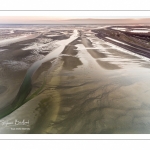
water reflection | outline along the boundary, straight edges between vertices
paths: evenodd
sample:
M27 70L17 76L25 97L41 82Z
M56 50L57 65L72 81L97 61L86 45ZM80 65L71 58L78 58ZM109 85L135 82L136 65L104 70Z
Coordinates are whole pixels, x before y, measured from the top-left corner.
M82 62L78 59L80 58L69 56L62 56L62 61L63 59L64 63L63 65L64 69L69 70L74 70L72 69L79 67L77 66L82 65Z
M149 79L150 73L149 67L143 67L144 64L149 64L149 62L138 57L127 54L119 51L119 48L114 49L103 41L102 41L97 38L94 43L94 38L91 40L81 36L81 37L69 44L54 62L49 64L50 68L46 68L41 76L45 78L45 84L41 91L28 103L26 103L26 106L37 104L30 113L36 112L38 114L35 123L31 124L33 125L32 129L29 133L82 133L93 133L97 134L118 133L150 133L150 99L149 101L150 93L150 83ZM22 116L29 114L25 109L21 108ZM37 82L41 83L40 76ZM15 113L19 114L19 109ZM98 49L94 49L94 47L98 47Z
M105 59L101 58L95 58L89 53L80 45L82 49L78 48L79 51L78 54L81 58L83 65L77 68L71 73L67 73L67 70L62 71L61 76L61 80L60 85L64 85L58 88L58 90L61 94L60 110L58 114L55 123L50 127L52 127L49 133L99 133L103 134L108 133L150 133L149 123L150 113L150 104L149 100L150 92L150 84L149 80L150 70L144 68L139 65L143 63L143 60L134 56L129 56L121 52L114 53L109 53L114 55L109 55L104 53L107 57ZM120 66L121 62L126 60L126 64ZM97 61L100 66L95 65ZM136 58L136 62L132 60ZM112 61L110 63L110 56ZM71 78L73 74L75 77ZM89 63L85 62L88 60Z
M102 67L106 69L111 70L120 69L120 67L118 65L109 63L110 62L97 60L98 64Z

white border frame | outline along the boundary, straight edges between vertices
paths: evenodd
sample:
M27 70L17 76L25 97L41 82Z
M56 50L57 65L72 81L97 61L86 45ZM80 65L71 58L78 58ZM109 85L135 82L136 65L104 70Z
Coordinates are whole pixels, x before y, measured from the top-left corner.
M62 16L69 17L67 16L78 17L94 17L109 18L113 17L113 18L117 16L117 17L126 18L150 18L150 11L116 11L118 10L111 11L113 10L107 11L69 11L69 14L68 11L46 11L42 10L44 11L0 11L0 16L59 16L57 17ZM133 140L146 139L150 139L150 134L48 134L50 135L42 134L33 134L35 135L29 134L1 134L0 137L0 139L13 139L17 140L24 139L29 139L31 140L35 139L39 140L40 139L42 140L47 139L56 140L60 139L63 140L72 139L72 140L76 139L76 140L80 139L85 140L83 139L89 140L93 140L97 139L104 140L120 140L129 139Z

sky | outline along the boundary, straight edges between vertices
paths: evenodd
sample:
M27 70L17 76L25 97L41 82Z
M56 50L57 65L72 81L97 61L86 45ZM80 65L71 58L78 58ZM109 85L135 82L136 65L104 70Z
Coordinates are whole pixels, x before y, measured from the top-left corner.
M0 16L0 24L145 24L150 23L150 18L137 18L117 17L83 17L70 17L64 16L66 17L58 16L24 16Z

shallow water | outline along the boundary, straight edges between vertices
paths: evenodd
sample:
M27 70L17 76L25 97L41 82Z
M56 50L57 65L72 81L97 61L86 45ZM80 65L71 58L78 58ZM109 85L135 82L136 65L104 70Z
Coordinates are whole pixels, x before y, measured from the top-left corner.
M19 90L15 98L14 97L12 101L13 103L11 105L9 104L3 108L1 108L0 113L0 117L2 118L9 114L17 108L24 104L26 100L25 100L29 93L30 93L32 86L32 82L31 84L32 80L31 79L34 73L42 64L43 63L49 60L51 60L57 57L58 57L58 56L62 51L66 45L64 44L68 44L72 41L78 37L77 34L77 30L74 30L74 33L69 39L60 41L61 42L57 42L57 44L61 45L57 48L52 52L42 59L38 61L37 61L34 63L33 64L28 70L21 85Z
M150 74L150 63L149 59L134 54L111 44L105 42L99 39L92 34L90 36L87 31L88 38L80 36L77 40L77 44L72 45L67 43L60 43L64 45L51 53L45 57L46 61L53 57L53 54L59 56L52 62L52 66L40 75L33 85L35 89L42 84L43 78L46 83L41 91L29 101L12 113L4 118L4 120L13 120L16 118L30 120L30 131L12 131L9 127L5 128L4 127L0 128L0 133L87 133L91 134L93 133L97 134L112 133L132 133L130 134L139 133L150 133L150 99L149 101L150 93L150 82L149 78ZM67 44L70 51L63 53L63 50ZM70 53L71 50L76 52Z
M150 116L149 104L148 97L150 96L149 89L150 82L148 82L150 70L140 66L143 62L142 58L137 58L136 61L130 57L127 58L120 54L116 55L111 55L111 51L108 56L106 47L100 50L108 57L104 58L94 58L85 48L83 44L76 45L78 52L77 56L83 64L76 67L72 66L72 70L66 70L65 67L59 75L61 78L60 83L56 90L60 93L61 97L59 104L59 111L57 117L55 121L51 123L50 128L45 126L43 129L43 133L149 133L149 122L148 120ZM103 65L99 65L97 61L103 63ZM122 61L126 61L126 64L122 63Z
M128 58L121 54L111 55L111 50L109 56L106 48L100 50L108 57L104 58L95 58L90 55L86 50L82 50L84 46L81 46L81 50L79 51L78 55L83 64L83 65L76 68L71 72L64 71L61 84L66 86L66 89L61 89L62 98L62 102L60 111L58 115L58 121L53 126L53 130L49 133L149 133L149 119L150 115L149 102L150 90L149 86L150 84L149 80L150 70L142 67L143 61L142 59L137 57L135 62L131 55ZM97 65L96 61L103 62L103 65ZM126 64L121 62L126 61ZM79 50L79 44L77 49ZM146 61L150 65L149 61Z

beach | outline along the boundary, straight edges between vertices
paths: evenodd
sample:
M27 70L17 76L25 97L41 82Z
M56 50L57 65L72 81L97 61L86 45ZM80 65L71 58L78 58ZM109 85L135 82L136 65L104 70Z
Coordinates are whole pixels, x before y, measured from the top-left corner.
M17 48L18 44L10 45L10 51L13 52L9 54L9 46L1 48L8 49L0 54L1 66L5 69L4 74L0 75L1 81L0 93L1 103L1 109L2 111L4 106L11 104L18 93L19 89L22 93L17 97L19 97L13 105L17 104L18 107L0 120L4 122L8 120L13 122L15 119L29 121L28 126L22 125L18 125L17 128L21 128L25 127L29 130L13 130L8 126L0 126L0 133L16 133L53 134L128 134L142 134L150 133L149 121L150 117L150 104L149 100L150 92L150 84L149 80L150 72L150 62L148 57L145 57L130 51L118 45L98 37L92 30L86 29L82 29L78 28L72 30L67 38L51 40L46 42L48 43L50 48L48 53L43 55L38 52L48 51L42 46L44 51L29 49L29 46L35 49L35 39L20 42L20 45L28 43L28 47L25 45ZM28 91L23 93L25 90L20 90L23 84L23 83L27 83L24 88ZM11 60L10 68L6 69L9 65L7 59ZM22 99L22 94L27 93L23 98ZM18 104L18 99L23 101ZM25 76L28 80L24 80ZM20 48L27 50L20 50Z

